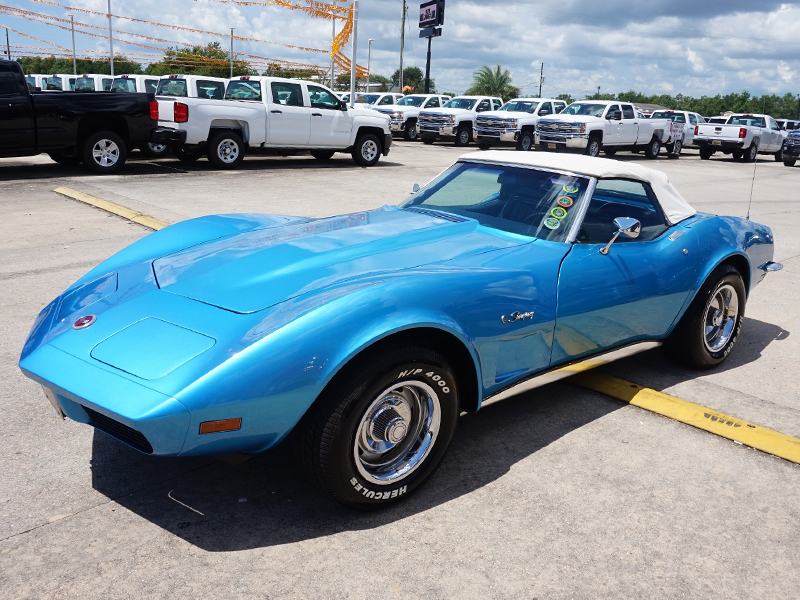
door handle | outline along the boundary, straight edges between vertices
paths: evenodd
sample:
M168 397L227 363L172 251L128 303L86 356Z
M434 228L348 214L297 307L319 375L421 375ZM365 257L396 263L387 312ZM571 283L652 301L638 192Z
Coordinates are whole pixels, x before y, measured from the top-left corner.
M320 117L323 115L320 113L312 113L311 116Z
M282 111L280 110L271 110L270 112L274 114L282 114Z

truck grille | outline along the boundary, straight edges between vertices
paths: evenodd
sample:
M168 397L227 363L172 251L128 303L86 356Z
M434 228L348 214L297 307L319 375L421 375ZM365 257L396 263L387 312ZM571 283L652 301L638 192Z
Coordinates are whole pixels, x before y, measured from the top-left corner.
M495 132L499 133L508 128L513 128L513 121L496 117L478 116L476 119L476 127L487 132Z
M97 428L144 453L152 454L153 448L145 436L140 432L109 417L84 406L83 407L90 419L90 424Z
M580 133L580 128L571 124L559 121L539 120L537 127L537 131L544 133Z
M376 110L379 112L386 114L390 116L392 115L394 111L391 109L380 108L376 108L372 110Z
M418 118L418 123L421 125L434 125L438 126L443 125L450 125L449 116L431 113L421 112Z

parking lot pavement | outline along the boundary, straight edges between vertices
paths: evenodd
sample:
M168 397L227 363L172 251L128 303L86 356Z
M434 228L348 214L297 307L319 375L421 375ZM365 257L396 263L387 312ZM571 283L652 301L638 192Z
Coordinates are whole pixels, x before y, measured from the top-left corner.
M0 437L0 588L8 598L208 597L384 598L788 598L800 595L800 467L562 381L462 417L448 456L430 483L404 503L376 514L353 513L323 499L298 472L285 446L243 462L236 457L169 459L144 456L87 426L58 421L37 385L22 376L15 363L34 316L53 297L99 261L150 232L142 227L51 192L58 186L70 187L171 222L210 213L251 211L323 216L402 202L414 182L425 183L464 152L449 145L397 144L377 168L360 169L345 155L323 164L307 156L250 158L241 171L213 172L203 160L188 167L175 161L134 161L118 176L96 177L81 169L57 166L45 157L0 160L0 202L5 234L0 240L1 278L0 406L7 425ZM757 287L749 300L744 334L724 368L700 373L673 366L654 351L604 368L611 374L800 437L800 316L795 299L800 288L800 210L797 193L800 171L762 158L756 166L751 219L771 226L776 238L776 259L786 266ZM680 160L645 161L635 155L616 155L662 169L697 210L743 216L747 209L754 167L718 157L705 162L689 150Z

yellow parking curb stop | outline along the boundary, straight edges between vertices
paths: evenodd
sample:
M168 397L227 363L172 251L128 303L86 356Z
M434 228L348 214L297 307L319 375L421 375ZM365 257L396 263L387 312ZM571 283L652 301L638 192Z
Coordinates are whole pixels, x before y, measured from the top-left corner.
M152 217L125 207L84 193L79 191L64 187L59 187L53 191L57 193L90 205L95 207L117 215L136 223L155 230L159 230L169 226L169 223L164 222Z

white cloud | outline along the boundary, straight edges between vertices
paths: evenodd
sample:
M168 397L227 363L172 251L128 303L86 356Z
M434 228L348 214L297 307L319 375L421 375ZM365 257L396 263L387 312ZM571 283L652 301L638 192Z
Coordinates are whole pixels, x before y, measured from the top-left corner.
M786 83L791 83L797 73L797 72L791 69L788 63L782 60L778 64L777 68L777 72L782 81Z
M686 52L687 58L692 67L692 70L696 73L703 73L705 70L702 59L698 56L697 52L694 51L687 47Z

